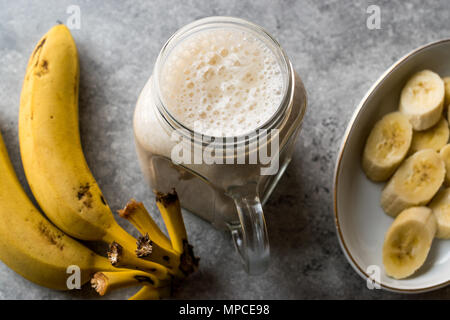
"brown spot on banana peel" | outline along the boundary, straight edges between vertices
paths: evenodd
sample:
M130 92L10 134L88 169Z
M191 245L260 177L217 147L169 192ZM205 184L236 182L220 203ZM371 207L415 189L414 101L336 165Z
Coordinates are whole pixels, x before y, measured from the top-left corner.
M133 277L140 283L148 283L152 285L154 285L155 284L153 280L151 278L144 276L138 276L138 275Z
M90 187L89 183L84 184L86 185L81 185L77 192L77 196L78 200L82 201L82 203L85 207L90 208L92 208L92 202L93 202L92 198L92 194L90 191Z
M37 61L36 66L35 76L40 77L48 73L49 71L48 65L48 61L47 60L43 60L42 62Z
M48 62L47 60L43 60L41 64L42 71L43 70L47 72L48 72Z
M41 77L49 72L49 70L48 61L46 60L45 59L41 61L40 59L41 51L43 49L39 49L37 57L36 58L35 57L36 61L31 69L31 71L34 71L34 75L38 76L36 77ZM28 72L27 73L27 77L29 77Z
M61 240L64 236L63 234L59 234L55 233L48 229L48 228L44 222L40 222L38 226L39 231L44 237L48 241L53 245L55 245L58 249L62 251L64 249L64 245Z
M92 195L90 195L87 199L83 201L83 205L88 208L92 208Z
M46 40L45 36L36 47L34 51L33 52L32 57L33 59L35 55L39 52L40 52L46 41ZM37 66L37 61L36 64Z
M36 76L40 77L43 73L47 73L48 71L48 61L44 60L41 64L41 68L39 68L43 70L39 70L38 66L40 61L40 56L47 39L48 38L44 37L35 48L33 52L26 70L25 81L31 81L30 76L36 75ZM32 121L34 118L34 112L33 107L31 107L30 114L30 120Z
M90 187L89 184L89 183L84 184L86 185L81 185L79 189L77 194L78 200L80 200L85 196L87 192L89 192Z

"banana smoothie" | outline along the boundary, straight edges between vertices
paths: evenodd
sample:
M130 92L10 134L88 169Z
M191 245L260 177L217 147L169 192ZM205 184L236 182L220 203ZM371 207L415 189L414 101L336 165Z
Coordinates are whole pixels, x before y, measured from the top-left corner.
M182 206L220 228L240 223L238 200L241 194L252 194L253 199L265 201L289 162L306 106L306 95L301 81L278 43L259 27L241 19L214 17L195 22L179 30L164 46L157 60L153 73L141 93L136 106L134 117L134 128L137 150L142 170L152 189L165 192L175 187L179 195ZM207 137L214 141L223 137L238 146L238 137L246 137L242 147L248 160L249 154L261 154L261 145L249 140L253 132L260 139L259 129L276 130L277 134L268 139L267 145L277 139L277 164L275 172L269 175L261 175L261 169L269 163L245 163L236 161L236 153L219 155L221 162L211 163L206 161L182 163L173 160L174 151L179 143L172 133L182 130L189 137L194 149L207 150L203 142L198 143L195 136Z
M270 119L281 103L284 80L281 73L281 68L274 53L263 43L248 32L230 29L217 29L204 31L193 35L181 43L170 53L163 67L160 82L163 103L171 114L187 127L193 128L200 133L212 136L239 136L255 130Z

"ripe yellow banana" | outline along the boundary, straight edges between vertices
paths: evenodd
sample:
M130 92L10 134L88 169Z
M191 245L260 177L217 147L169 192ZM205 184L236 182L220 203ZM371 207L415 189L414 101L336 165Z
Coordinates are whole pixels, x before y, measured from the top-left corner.
M450 188L446 188L439 191L437 195L433 199L429 205L429 208L432 209L434 215L436 219L437 225L437 230L436 237L442 239L450 239Z
M449 139L450 132L448 123L446 119L442 118L435 126L423 131L414 131L409 153L412 154L420 150L425 149L432 149L438 152L440 151L440 149L448 143Z
M102 296L111 291L112 290L144 284L151 286L154 288L167 287L171 285L170 280L162 280L148 273L142 271L134 270L125 270L127 271L113 272L99 272L95 273L91 280L91 286Z
M179 202L178 195L174 189L171 193L166 193L156 192L156 203L159 210L162 216L169 234L173 249L178 253L182 253L184 250L185 244L187 241L187 233L185 227L184 222L181 211L181 207Z
M135 239L126 232L117 224L109 207L87 164L82 150L79 132L78 113L79 64L76 46L69 30L63 24L52 28L39 42L32 54L27 69L22 91L19 118L19 134L21 155L26 176L33 194L48 218L63 231L78 239L103 241L109 243L115 241L120 242L124 249L133 252L135 247ZM162 264L166 261L151 262L129 255L131 260L127 263L146 271L157 270L159 278L168 271Z
M427 256L436 232L436 220L430 209L425 207L412 207L399 214L387 232L383 246L383 263L387 274L396 279L403 279L413 274L425 261Z
M193 247L189 244L184 222L182 215L179 199L174 188L171 193L166 193L156 192L156 204L162 216L169 234L173 249L180 254L180 269L185 275L189 275L197 270L199 262L199 258L196 258L193 251Z
M415 153L404 161L391 178L384 188L381 195L381 205L384 211L393 217L395 217L402 211L410 207L426 205L438 191L444 181L445 173L445 166L443 161L439 155L433 149L425 149Z
M399 110L408 117L415 131L425 130L435 125L441 117L443 109L445 92L444 87L444 83L439 75L429 70L423 70L413 75L407 82L401 92Z
M385 181L391 176L406 156L412 140L413 130L408 118L400 112L394 112L386 115L376 123L367 140L364 150L362 160L362 167L368 178L375 182Z
M12 269L25 278L39 285L58 290L68 290L66 283L68 277L67 268L72 265L79 266L81 273L81 284L86 283L94 273L100 271L117 271L110 264L107 259L96 254L80 243L66 235L49 222L35 207L26 194L17 178L7 153L3 140L0 134L0 259Z

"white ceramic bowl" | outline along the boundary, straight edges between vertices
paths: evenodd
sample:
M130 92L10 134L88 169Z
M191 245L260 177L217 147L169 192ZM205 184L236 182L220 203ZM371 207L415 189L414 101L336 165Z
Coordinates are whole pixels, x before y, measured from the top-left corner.
M394 219L384 213L380 205L381 189L385 183L374 183L368 180L361 168L361 155L368 135L375 122L385 114L398 109L399 96L402 88L408 78L414 73L423 69L430 69L442 76L450 76L450 39L429 44L413 51L402 58L387 70L370 89L357 108L346 130L336 164L334 180L334 208L336 228L341 247L352 267L366 280L369 276L370 266L379 266L379 282L382 288L392 291L406 293L416 293L434 290L450 284L450 240L435 240L425 263L414 275L406 279L398 280L390 278L385 274L382 262L382 246L385 234Z

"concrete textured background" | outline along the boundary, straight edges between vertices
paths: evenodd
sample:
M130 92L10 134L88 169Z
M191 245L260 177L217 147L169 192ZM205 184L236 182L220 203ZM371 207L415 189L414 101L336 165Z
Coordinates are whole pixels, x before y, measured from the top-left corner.
M383 71L404 54L423 44L449 36L448 20L450 8L448 1L325 1L274 1L270 0L250 1L235 0L175 1L94 1L56 0L46 1L0 0L0 128L21 181L26 184L20 162L17 129L19 97L27 60L39 38L58 21L66 22L69 16L66 11L68 5L79 5L81 10L81 30L73 30L81 61L80 117L82 140L87 159L112 209L118 210L132 197L143 200L152 212L156 213L153 195L142 178L134 148L132 126L132 114L137 96L150 74L158 52L170 35L180 27L194 20L213 15L227 15L245 18L263 26L279 40L302 78L308 91L309 105L302 132L291 164L265 208L272 250L272 266L264 276L248 277L241 267L228 234L214 229L207 223L188 213L184 215L190 237L201 260L201 269L176 293L175 298L194 299L306 299L335 298L339 299L450 298L450 288L426 294L405 296L379 290L371 291L349 265L339 247L335 232L332 203L332 182L335 160L344 130L359 100ZM0 263L0 299L68 299L96 297L90 288L68 293L51 291L28 282ZM366 9L371 3L381 7L381 30L368 30ZM135 289L113 293L109 298L126 298ZM127 229L136 234L130 225L120 221Z

